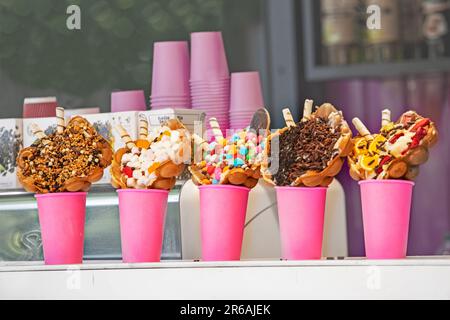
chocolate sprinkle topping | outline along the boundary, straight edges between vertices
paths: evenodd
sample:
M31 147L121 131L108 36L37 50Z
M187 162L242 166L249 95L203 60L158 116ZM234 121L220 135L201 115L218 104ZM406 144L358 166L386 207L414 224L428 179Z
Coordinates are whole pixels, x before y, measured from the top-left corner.
M299 177L307 171L311 170L319 172L325 169L328 163L337 153L333 150L334 146L340 135L338 131L333 132L331 127L326 120L320 118L316 118L307 121L298 123L297 126L290 128L281 134L279 138L279 162L278 171L273 173L273 181L279 186L289 186ZM270 155L273 157L277 155Z

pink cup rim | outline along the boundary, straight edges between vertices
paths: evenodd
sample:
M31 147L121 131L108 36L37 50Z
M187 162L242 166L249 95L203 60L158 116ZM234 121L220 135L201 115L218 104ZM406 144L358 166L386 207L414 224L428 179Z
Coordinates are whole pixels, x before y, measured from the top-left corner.
M373 179L369 180L363 180L358 182L359 185L370 184L401 184L414 186L415 184L413 181L396 179L386 179L378 180Z
M329 188L327 187L303 187L285 186L275 186L275 189L278 190L326 190Z
M243 186L227 185L223 185L217 184L219 185L202 185L197 188L202 189L226 189L239 190L243 190L250 191L251 189L247 187Z
M187 40L172 40L174 41L168 40L170 41L158 41L154 42L154 45L159 45L176 44L186 44L187 46L188 42Z
M124 90L112 91L111 94L114 95L122 95L135 94L140 93L138 94L144 93L144 90L140 89L133 89L129 90Z
M247 71L233 72L231 73L231 77L235 76L244 75L255 75L255 74L259 75L259 71L255 71L257 70L253 71Z
M34 195L36 199L37 198L54 197L75 196L85 196L89 193L85 192L54 192L54 193L36 194Z
M194 34L195 35L199 34L197 35L206 34L220 34L223 32L219 31L212 30L210 31L199 31L191 32L191 36L192 35Z
M133 192L150 193L163 193L167 194L171 191L167 190L157 189L134 189L130 188L128 189L119 189L115 191L118 193L124 193Z

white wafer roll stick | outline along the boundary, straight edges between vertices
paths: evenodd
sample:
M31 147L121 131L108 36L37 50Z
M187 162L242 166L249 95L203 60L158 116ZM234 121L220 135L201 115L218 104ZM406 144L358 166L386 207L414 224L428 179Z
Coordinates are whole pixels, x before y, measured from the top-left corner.
M208 146L208 142L206 141L198 135L194 133L192 136L194 143L198 146L202 148L202 150L207 150Z
M359 133L362 137L371 138L371 135L369 131L359 118L355 117L352 121L353 124Z
M57 129L57 133L60 134L62 134L65 128L65 127L64 108L60 107L57 107L56 110Z
M284 119L285 119L286 125L289 127L295 127L296 125L291 113L289 109L290 108L286 108L282 110Z
M147 139L148 133L148 122L147 117L143 114L139 114L139 139Z
M386 109L382 110L382 127L386 126L388 124L391 122L391 111L389 109Z
M36 123L32 123L30 126L32 133L37 139L42 140L42 141L44 144L48 144L50 141L46 138L48 138L47 136L42 130Z
M220 126L216 118L213 117L209 119L209 123L214 135L215 139L219 142L223 140L223 134L220 128Z
M116 127L117 131L118 131L122 141L124 142L127 148L131 149L136 146L134 142L132 140L129 134L124 128L121 124L117 124Z
M303 120L308 120L312 113L313 104L313 100L307 99L306 98L304 105L303 116Z

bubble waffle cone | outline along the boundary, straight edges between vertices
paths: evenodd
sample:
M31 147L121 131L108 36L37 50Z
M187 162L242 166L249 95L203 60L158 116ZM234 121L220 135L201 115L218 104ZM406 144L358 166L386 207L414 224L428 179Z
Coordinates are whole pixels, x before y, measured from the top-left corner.
M326 162L325 168L321 169L308 167L288 185L293 186L305 186L309 187L328 186L333 180L333 179L340 171L344 162L344 158L352 151L352 133L347 123L343 118L342 113L337 110L333 105L326 103L321 106L313 113L311 113L312 100L306 100L304 117L299 125L303 122L314 121L322 121L327 123L338 137ZM279 168L273 168L280 158L278 147L279 147L280 137L296 126L292 119L289 113L284 115L287 120L286 122L288 126L279 130L268 136L264 159L261 166L262 177L265 181L275 186L278 185L274 176ZM300 141L295 141L292 143L303 143ZM293 160L294 167L297 160Z
M112 158L112 149L109 143L100 135L96 131L86 119L78 116L71 119L65 127L64 122L58 119L58 131L48 136L35 126L34 134L39 138L32 146L22 149L19 153L17 160L18 166L17 175L20 182L27 191L39 193L88 191L92 183L101 179L105 168L110 165ZM63 119L63 110L59 110L59 115Z
M359 136L355 137L354 142L355 147L348 156L349 168L349 173L354 180L377 179L393 179L414 180L419 173L419 166L428 160L429 150L437 141L438 137L436 126L430 119L422 117L413 111L408 111L401 116L397 122L393 123L384 119L383 124L379 134ZM359 124L356 129L357 129L363 124Z
M244 186L250 188L255 187L258 182L261 176L260 171L260 165L255 165L255 166L244 168L234 168L227 171L223 174L223 178L218 182L221 184L229 184L239 186ZM191 172L193 182L197 185L206 185L211 184L211 181L205 173L206 165L198 164L194 164L189 167L189 171Z
M244 130L239 130L233 133L230 137L224 138L219 125L215 118L210 118L210 125L212 129L215 141L208 143L201 138L194 135L194 142L204 153L198 162L192 164L189 168L193 182L197 185L205 185L214 184L244 186L250 188L255 187L261 177L260 169L263 152L265 145L265 138L268 132L270 125L270 117L266 109L262 108L256 111L253 116L249 126Z
M122 161L123 156L130 153L134 147L147 149L148 150L152 144L156 142L145 139L140 139L133 141L130 139L126 141L126 147L117 150L114 155L110 171L111 173L111 183L113 187L122 189L131 188L138 188L155 189L170 190L175 186L176 178L185 170L185 164L180 161L177 163L169 159L160 163L154 162L149 169L154 175L148 185L143 185L130 187L127 183L128 176L124 173ZM180 132L180 139L190 139L188 131L181 122L175 119L172 119L163 125L166 126L171 130ZM190 150L186 150L185 148L180 148L175 156L181 160L190 154ZM142 134L140 137L143 138Z

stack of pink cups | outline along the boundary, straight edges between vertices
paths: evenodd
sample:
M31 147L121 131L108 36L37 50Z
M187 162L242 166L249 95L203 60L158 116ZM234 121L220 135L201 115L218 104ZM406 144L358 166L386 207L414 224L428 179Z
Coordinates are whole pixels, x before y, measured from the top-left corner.
M188 42L184 41L169 41L165 42L154 42L152 84L150 101L151 109L176 108L190 108L190 99L189 82L190 72Z
M237 73L232 73L231 78L231 87L230 110L230 121L231 129L241 129L248 126L255 111L260 108L264 108L264 102L262 93L260 77L258 72L241 72Z
M191 62L190 91L192 104L192 108L204 111L208 118L215 117L218 121L222 130L229 129L229 117L230 81L229 70L221 32L199 32L191 34Z

